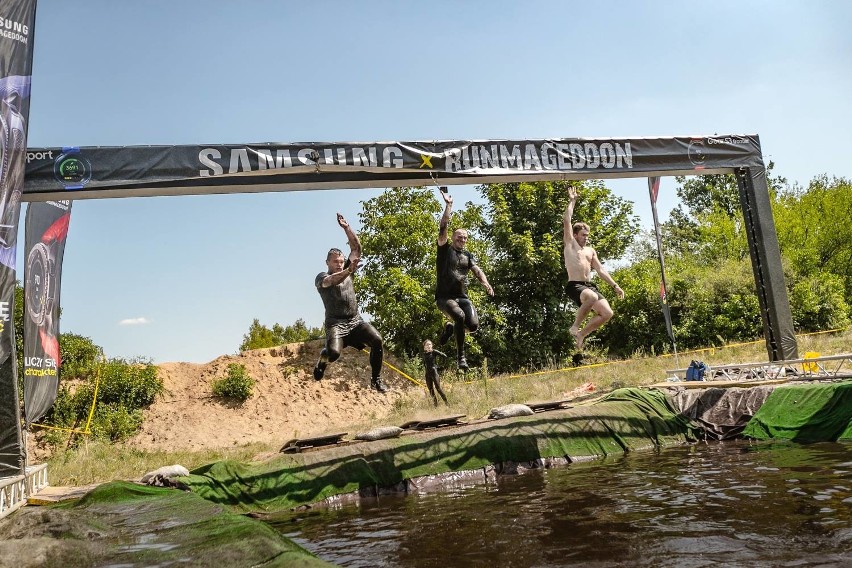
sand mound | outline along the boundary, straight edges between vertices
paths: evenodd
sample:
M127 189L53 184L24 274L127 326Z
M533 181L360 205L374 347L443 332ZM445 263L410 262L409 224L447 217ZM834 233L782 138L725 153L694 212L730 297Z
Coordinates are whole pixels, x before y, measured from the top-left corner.
M168 363L157 366L167 392L145 411L142 430L128 443L132 447L145 449L192 450L227 447L253 442L281 444L292 438L347 431L351 425L387 416L397 399L409 388L417 388L412 383L386 367L382 375L391 390L382 395L369 388L370 372L368 354L348 348L338 361L330 365L323 381L315 381L311 373L324 341L319 340L222 356L206 364ZM228 364L242 364L256 383L251 397L241 405L212 395L212 382L226 376Z

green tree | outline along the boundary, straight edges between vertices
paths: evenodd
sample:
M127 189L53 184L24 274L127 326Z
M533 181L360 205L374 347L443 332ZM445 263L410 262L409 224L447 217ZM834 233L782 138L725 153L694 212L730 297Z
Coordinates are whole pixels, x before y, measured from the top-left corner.
M273 347L284 344L302 342L324 337L322 327L308 327L303 319L298 319L292 324L284 327L277 323L273 324L271 329L260 323L256 317L250 326L248 331L239 347L240 351Z
M633 215L632 204L615 196L599 181L582 182L540 182L484 185L479 189L488 202L489 221L485 233L493 254L490 280L495 290L495 299L503 322L500 331L505 345L489 354L489 365L502 370L531 366L538 366L563 360L573 349L573 341L567 330L573 322L576 308L567 296L567 279L563 259L563 215L567 202L567 186L572 183L579 189L579 197L573 219L590 224L593 244L602 259L615 260L625 253L638 229L638 218Z
M849 221L852 217L852 182L843 178L828 179L825 175L813 180L806 189L793 188L781 194L774 210L779 240L783 256L789 259L799 272L804 275L834 274L839 277L847 305L852 305L852 225Z
M359 235L362 245L364 262L362 270L356 273L355 286L364 311L372 316L374 325L382 334L388 348L399 355L406 354L410 356L420 351L423 339L430 338L435 340L443 325L443 317L435 305L436 245L438 230L438 218L443 209L443 203L436 197L434 189L406 187L391 189L376 197L366 201L360 214L361 230ZM488 257L481 233L483 222L481 207L468 203L462 209L456 204L450 224L452 228L465 227L471 233L468 245L488 275ZM481 319L487 321L491 313L482 300L483 293L476 283L471 283L469 294L479 309ZM473 362L481 349L478 334L467 339L472 343L469 360Z

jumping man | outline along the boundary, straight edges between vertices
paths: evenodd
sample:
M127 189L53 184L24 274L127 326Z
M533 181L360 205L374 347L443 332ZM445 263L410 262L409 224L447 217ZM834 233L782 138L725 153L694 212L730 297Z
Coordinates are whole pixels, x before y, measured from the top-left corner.
M315 279L315 285L324 303L325 313L326 344L313 371L314 378L319 381L323 378L327 364L336 361L340 356L343 348L349 346L360 350L366 346L370 346L370 362L372 374L371 387L381 393L385 393L387 389L380 377L383 358L383 339L372 325L362 320L358 312L357 301L351 276L357 269L361 259L361 245L359 239L342 215L337 213L337 222L346 234L350 249L349 257L345 260L341 249L332 248L328 251L326 262L328 270L317 275Z
M453 199L442 186L441 195L445 203L445 209L439 224L439 234L437 242L437 274L436 303L440 311L450 318L453 323L448 323L441 337L440 344L445 343L454 332L456 341L458 368L464 370L468 368L464 350L466 330L472 332L478 330L479 320L475 308L466 294L468 281L467 276L468 272L472 272L491 297L495 294L482 269L477 265L474 257L469 251L465 250L468 234L465 229L455 229L452 234L452 243L448 238L448 225L450 218Z
M572 186L568 186L569 201L563 216L564 261L569 280L568 285L569 296L578 306L575 321L568 331L575 339L577 349L582 351L584 339L613 316L613 311L607 300L590 280L591 270L595 271L603 280L613 287L619 299L624 299L624 292L615 282L602 265L594 248L587 246L590 229L586 223L578 222L572 224L572 217L577 195L576 189ZM582 323L590 311L596 313L582 329Z

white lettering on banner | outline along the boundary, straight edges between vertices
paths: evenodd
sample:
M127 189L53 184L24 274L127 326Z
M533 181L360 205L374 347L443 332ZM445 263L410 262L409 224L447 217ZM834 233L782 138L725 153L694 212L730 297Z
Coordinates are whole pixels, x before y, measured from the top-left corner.
M216 148L204 148L199 153L199 161L208 168L207 170L201 169L198 174L202 177L209 177L223 174L223 169L215 160L221 159L221 154Z
M39 160L43 159L54 160L52 149L51 151L35 152L27 152L26 158L27 164L35 160Z
M402 151L396 147L386 147L383 151L383 167L389 167L402 168L403 166ZM391 159L391 155L393 155L394 159Z
M461 169L461 149L451 149L445 152L445 171L450 172L457 171Z
M584 146L585 153L586 167L590 169L597 168L600 164L600 157L597 146L592 143L586 143Z
M541 170L542 168L541 162L539 159L535 146L532 144L527 144L525 148L525 157L524 169L532 169Z
M353 147L352 151L353 159L353 165L358 165L374 167L378 166L377 158L376 147L368 147L366 153L363 148L357 147Z
M317 162L313 159L315 153L314 149L306 148L298 152L297 156L300 162L305 165L313 165Z
M52 369L56 369L57 365L55 360L53 358L29 357L24 357L24 367L32 367Z
M9 301L0 301L0 320L5 321L10 321L9 305Z
M482 168L492 168L499 167L498 158L498 146L495 144L487 148L483 146L480 149L479 154Z
M507 168L514 167L518 169L523 169L522 159L519 146L518 145L514 145L510 153L506 145L500 145L500 160L502 168Z
M496 144L484 145L468 143L455 148L445 149L442 154L444 170L448 172L469 171L479 169L494 169L552 171L606 168L633 168L633 160L630 142L604 142L566 143L546 141L538 145L532 142L520 144ZM387 146L383 148L380 163L377 146L357 147L341 147L321 148L300 148L294 157L291 149L251 148L232 148L228 157L228 173L232 174L256 170L269 170L289 168L299 165L311 166L317 163L328 165L394 168L405 168L405 152L398 146ZM199 175L204 178L224 174L221 152L215 148L204 148L199 153L199 161L204 168L199 170ZM51 157L52 151L28 153L28 161ZM250 154L256 156L256 165Z
M251 171L251 168L247 150L244 148L239 148L231 151L229 170L228 174L238 173L242 171Z
M276 150L275 158L273 158L271 150L267 149L261 149L256 152L258 156L258 170L277 169L288 168L292 166L292 159L289 150L283 149Z

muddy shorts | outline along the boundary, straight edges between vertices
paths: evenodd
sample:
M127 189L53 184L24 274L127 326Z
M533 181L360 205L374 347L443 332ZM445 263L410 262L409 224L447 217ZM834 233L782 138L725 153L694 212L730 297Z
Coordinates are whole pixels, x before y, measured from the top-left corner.
M586 281L568 281L568 292L569 296L578 306L582 304L581 299L581 295L584 290L588 289L594 292L597 296L597 300L604 299L604 297L593 283Z

